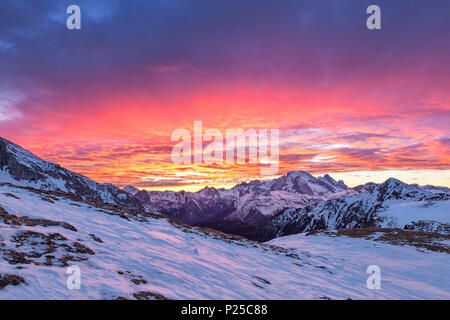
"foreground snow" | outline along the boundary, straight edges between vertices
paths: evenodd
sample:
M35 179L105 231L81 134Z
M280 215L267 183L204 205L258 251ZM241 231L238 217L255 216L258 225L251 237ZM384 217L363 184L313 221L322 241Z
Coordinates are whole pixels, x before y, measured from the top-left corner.
M372 299L400 298L405 299L450 299L450 279L449 275L450 255L444 252L435 252L410 246L398 246L376 241L342 236L336 237L321 233L313 235L299 234L275 239L269 242L270 244L294 249L298 252L307 252L316 257L323 257L323 264L327 266L328 270L334 274L333 278L335 282L328 288L328 292L339 292L343 290L354 290L355 295L365 295ZM365 273L369 265L378 265L381 270L381 289L368 291L365 287L365 282L369 275Z
M0 291L0 299L97 299L136 298L147 292L173 299L308 299L427 298L450 299L448 273L450 259L448 254L428 251L422 252L413 247L400 247L368 240L341 237L296 235L278 239L263 245L210 231L187 227L157 216L138 216L122 212L118 208L102 207L92 203L80 202L63 195L51 195L0 184L0 205L5 211L0 217L0 274L11 274L21 276L27 283L16 286L7 286ZM366 288L366 267L377 263L382 269L382 290L370 290ZM68 290L66 286L66 267L75 264L82 269L82 290ZM25 261L16 258L24 253Z
M442 223L450 223L450 200L444 201L411 201L391 200L386 203L387 209L379 215L383 220L382 226L391 227L397 227L401 228L415 221L430 220Z

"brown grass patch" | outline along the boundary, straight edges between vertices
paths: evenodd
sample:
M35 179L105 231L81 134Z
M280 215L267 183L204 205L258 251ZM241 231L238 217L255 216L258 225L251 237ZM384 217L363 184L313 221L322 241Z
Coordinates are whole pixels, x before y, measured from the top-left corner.
M0 221L8 225L21 226L23 225L31 227L38 226L49 227L54 226L58 226L71 231L77 232L77 229L73 226L65 222L55 221L43 219L36 219L30 218L26 216L20 217L9 213L0 205Z
M164 296L163 295L147 291L143 291L133 294L133 296L138 300L170 300Z
M0 274L0 290L1 290L8 286L18 286L18 285L26 283L25 279L22 277L17 275L11 274Z
M326 234L330 236L344 236L352 238L360 238L368 240L377 241L400 246L408 245L427 250L439 252L444 252L450 254L450 248L448 244L450 240L450 236L437 233L426 232L420 231L399 229L397 228L362 228L360 229L343 229L335 231L312 231L306 234L308 236L320 234Z

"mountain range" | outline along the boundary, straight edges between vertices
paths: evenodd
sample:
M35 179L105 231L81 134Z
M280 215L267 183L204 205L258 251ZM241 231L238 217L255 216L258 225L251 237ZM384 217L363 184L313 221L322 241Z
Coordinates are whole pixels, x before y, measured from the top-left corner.
M392 178L380 184L370 183L352 188L347 187L342 180L338 182L328 175L316 178L306 172L290 172L286 175L270 181L252 181L248 183L242 183L228 190L223 189L205 188L197 192L147 191L128 186L124 190L135 196L150 211L160 213L188 224L212 228L225 232L240 235L256 241L267 241L277 237L309 231L358 228L393 227L404 228L411 223L428 219L437 219L441 222L447 222L447 212L450 212L450 189L444 187L411 185ZM402 208L407 208L418 215L407 214L397 217ZM440 213L438 218L436 212Z
M208 186L197 192L149 191L127 186L122 190L111 184L100 184L82 175L70 171L56 164L43 160L17 145L0 137L0 183L8 183L19 186L26 186L42 190L69 193L90 201L115 205L131 210L158 213L186 224L210 228L259 241L267 241L281 236L317 230L325 230L376 227L395 227L404 228L414 222L429 220L439 223L447 221L446 213L449 209L450 189L444 187L409 185L393 178L381 184L369 183L351 188L327 175L315 177L303 171L291 172L272 180L243 182L230 189L216 189ZM419 214L408 214L399 218L397 212L405 208ZM445 212L436 218L436 212Z
M449 216L450 208L450 192L444 189L432 188L406 184L393 178L391 178L380 184L368 184L354 189L358 193L315 203L302 208L291 208L283 210L274 216L270 218L253 225L241 224L235 226L225 223L208 226L244 236L253 240L266 241L279 237L294 234L319 230L331 230L365 228L382 228L380 227L419 229L415 223L420 222L423 231L433 225L441 225L440 230L446 230L445 234L450 234Z
M273 215L286 208L301 208L313 203L330 199L354 193L341 181L337 182L328 175L316 178L305 172L290 172L285 176L269 181L263 181L255 180L248 183L241 183L230 189L218 189L207 187L197 192L148 191L144 190L139 190L131 186L127 186L124 190L140 200L141 204L151 211L158 212L185 223L192 224L216 221L238 221L248 223L255 223Z

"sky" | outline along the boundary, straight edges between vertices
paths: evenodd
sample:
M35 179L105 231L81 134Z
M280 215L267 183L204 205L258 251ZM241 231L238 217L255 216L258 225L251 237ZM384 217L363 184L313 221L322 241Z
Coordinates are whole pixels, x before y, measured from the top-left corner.
M18 144L39 156L98 181L150 189L195 190L206 186L229 187L242 181L272 178L290 171L301 170L316 175L328 173L352 186L370 181L381 182L392 176L409 183L450 186L450 35L450 2L446 0L425 1L325 0L306 1L294 0L194 0L98 0L94 1L58 0L2 0L0 6L0 136ZM175 129L186 129L193 133L194 121L202 121L203 129L216 129L225 134L227 129L278 129L280 133L279 172L271 176L261 176L259 164L176 164L170 159L175 142L170 139ZM68 30L66 8L73 3L81 7L81 30ZM366 8L374 3L381 7L381 30L368 30Z

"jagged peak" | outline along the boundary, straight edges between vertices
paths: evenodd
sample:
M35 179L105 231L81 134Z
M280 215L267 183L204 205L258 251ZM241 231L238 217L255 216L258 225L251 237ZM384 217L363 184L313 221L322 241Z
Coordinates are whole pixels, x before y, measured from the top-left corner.
M7 144L14 144L12 142L2 137L0 137L0 142L3 142Z
M323 176L318 177L318 180L321 182L331 186L331 187L341 189L348 189L348 186L343 182L345 181L341 180L337 181L328 174L326 174Z
M133 195L138 192L140 191L140 190L132 185L128 185L122 189L124 191Z
M286 176L289 177L294 178L294 179L298 177L309 178L314 178L311 174L305 171L289 171Z
M380 186L393 187L402 187L413 188L413 186L407 184L398 179L391 177L384 182L380 184Z
M396 183L405 184L405 183L398 179L391 177L389 178L383 183L387 184Z
M207 186L205 186L205 187L197 192L202 193L208 194L215 193L217 192L216 188Z
M47 170L50 170L54 168L63 169L62 167L56 164L42 159L31 152L20 146L4 138L0 138L0 149L1 153L0 160L0 167L3 167L9 163L14 162L18 163L31 169L35 169L37 165L37 167L43 168Z
M143 209L137 200L128 195L112 184L108 183L98 183L80 174L71 171L61 166L42 159L20 146L15 144L4 138L0 138L0 169L6 173L4 177L6 181L13 181L13 184L51 191L58 191L76 194L84 199L115 204L131 209Z
M411 185L394 178L389 178L384 182L378 185L376 185L375 189L382 198L386 199L393 198L397 199L405 197L417 199L425 199L433 196L433 193L427 190L425 190L417 185L411 184Z

